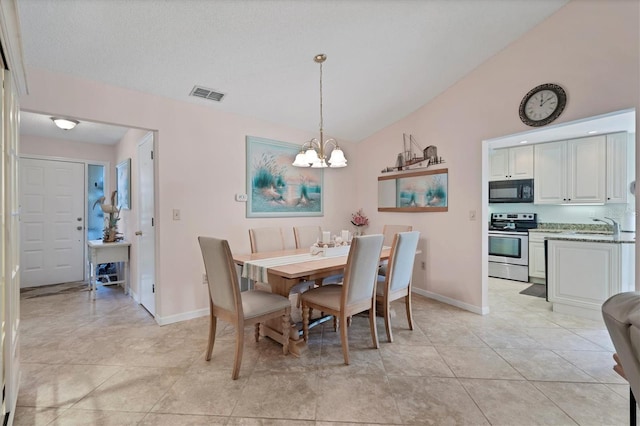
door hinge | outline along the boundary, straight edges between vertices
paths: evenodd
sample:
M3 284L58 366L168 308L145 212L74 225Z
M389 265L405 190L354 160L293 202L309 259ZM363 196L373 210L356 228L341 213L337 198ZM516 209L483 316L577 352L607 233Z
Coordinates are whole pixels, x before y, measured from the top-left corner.
M154 224L154 218L152 218L151 221L151 225L153 228Z
M152 161L154 158L154 152L152 151L150 151L150 157Z
M152 293L155 293L155 284L152 284Z

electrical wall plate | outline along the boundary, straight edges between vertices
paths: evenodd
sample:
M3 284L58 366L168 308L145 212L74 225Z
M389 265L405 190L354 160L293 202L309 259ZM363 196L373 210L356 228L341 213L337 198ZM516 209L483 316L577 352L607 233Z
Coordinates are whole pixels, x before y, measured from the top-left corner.
M246 194L239 193L235 194L235 200L239 202L245 202L249 199L248 198L247 194Z

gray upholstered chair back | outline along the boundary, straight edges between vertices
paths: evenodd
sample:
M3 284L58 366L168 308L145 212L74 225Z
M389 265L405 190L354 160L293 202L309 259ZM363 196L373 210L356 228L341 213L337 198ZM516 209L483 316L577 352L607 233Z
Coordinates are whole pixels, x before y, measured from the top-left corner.
M614 295L604 302L602 309L604 321L619 358L626 377L633 392L636 397L640 395L640 292L626 292Z
M231 252L227 241L215 238L199 236L198 239L200 245L206 272L211 300L212 304L230 312L235 312L240 318L243 316L241 299L239 286Z
M320 226L294 226L293 228L296 248L309 248L315 243L321 235L322 230Z
M395 234L401 232L407 232L412 231L412 225L384 225L383 229L384 241L384 246L390 246L392 245Z
M251 249L252 253L264 252L281 250L285 250L285 245L283 233L281 227L265 227L263 228L254 228L249 230Z
M345 278L343 286L343 295L346 291L346 297L343 296L346 305L373 298L377 279L377 271L384 238L382 234L374 234L365 236L355 237L352 241L349 253L347 265L345 269Z
M412 277L414 263L420 232L414 231L412 232L400 232L395 235L395 246L393 246L392 256L389 261L388 275L390 290L395 291L409 286L410 281Z

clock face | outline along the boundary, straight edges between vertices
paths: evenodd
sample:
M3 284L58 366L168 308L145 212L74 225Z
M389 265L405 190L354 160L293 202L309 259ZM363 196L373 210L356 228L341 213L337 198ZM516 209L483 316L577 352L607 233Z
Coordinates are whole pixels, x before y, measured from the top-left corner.
M563 112L566 102L566 95L564 91L560 86L553 84L543 84L531 90L523 99L520 105L520 118L527 125L536 127L548 124L556 119Z

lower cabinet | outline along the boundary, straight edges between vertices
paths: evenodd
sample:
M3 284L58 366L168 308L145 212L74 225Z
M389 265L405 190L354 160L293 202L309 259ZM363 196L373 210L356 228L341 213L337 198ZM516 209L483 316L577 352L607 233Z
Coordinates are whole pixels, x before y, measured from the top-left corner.
M544 235L545 234L531 233L529 235L529 274L530 278L545 279L545 264Z
M553 305L553 311L599 320L602 318L601 309L602 303L611 296L620 292L631 291L635 290L634 273L635 244L591 242L562 240L548 240L548 299Z

